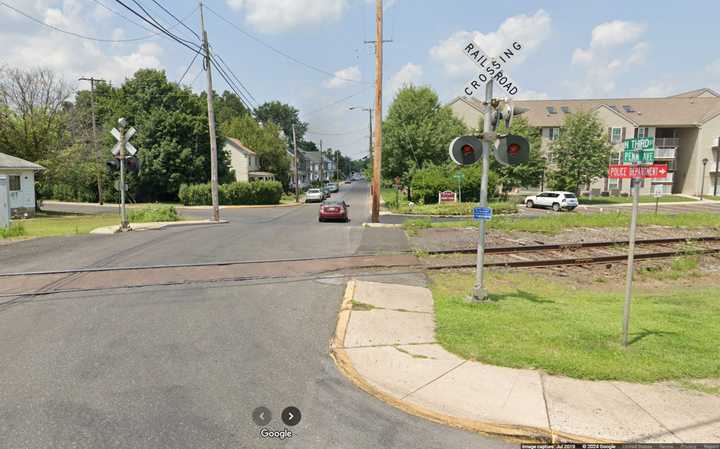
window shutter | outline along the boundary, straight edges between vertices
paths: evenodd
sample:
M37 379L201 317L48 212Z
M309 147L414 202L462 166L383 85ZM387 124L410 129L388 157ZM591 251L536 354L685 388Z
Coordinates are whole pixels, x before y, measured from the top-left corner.
M610 127L608 127L608 143L611 143L612 141L612 128Z
M626 136L626 127L623 127L622 130L622 134L621 141L624 141Z

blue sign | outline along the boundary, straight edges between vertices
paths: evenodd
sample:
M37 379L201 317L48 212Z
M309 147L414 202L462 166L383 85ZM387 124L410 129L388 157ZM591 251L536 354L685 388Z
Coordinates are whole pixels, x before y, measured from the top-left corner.
M492 209L488 207L477 207L473 209L473 219L490 220L492 217Z

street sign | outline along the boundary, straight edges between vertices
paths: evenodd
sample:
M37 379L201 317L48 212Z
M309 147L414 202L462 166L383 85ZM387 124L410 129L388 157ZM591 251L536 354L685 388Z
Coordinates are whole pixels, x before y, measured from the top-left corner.
M623 156L623 162L627 164L637 163L644 164L652 164L654 161L654 148L647 150L642 150L638 151L632 150L628 150L624 151Z
M492 217L492 208L488 207L477 207L473 209L473 217L474 219L485 220L490 220Z
M642 166L620 165L609 165L608 179L634 178L654 179L661 178L665 178L668 172L667 164L653 164L655 165Z
M647 150L654 149L654 137L645 137L643 138L626 139L624 142L624 147L625 151L642 150Z
M495 82L508 96L514 96L519 93L519 89L517 85L509 76L507 72L503 67L512 60L515 55L523 48L522 44L516 41L509 47L499 53L499 55L493 58L490 57L472 41L467 41L463 49L463 53L480 69L480 73L465 84L464 93L468 96L472 96L477 92L482 90L487 82Z
M664 186L661 184L655 184L653 187L653 196L656 198L661 198L664 194Z
M456 179L459 181L463 181L465 176L463 172L459 171L454 174L455 179Z
M443 191L438 193L438 200L440 203L447 202L456 202L456 196L455 192L451 191Z

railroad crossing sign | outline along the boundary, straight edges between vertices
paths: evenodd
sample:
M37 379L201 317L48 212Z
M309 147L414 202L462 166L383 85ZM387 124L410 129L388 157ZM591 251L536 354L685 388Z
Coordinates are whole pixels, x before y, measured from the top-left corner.
M137 150L133 145L129 143L130 138L135 135L136 131L134 127L130 127L125 133L125 149L126 153L133 157L136 154ZM111 134L117 139L117 144L113 147L112 152L114 156L118 157L120 152L120 148L122 143L122 136L120 132L115 128L111 129Z
M506 70L504 70L504 65L510 62L515 55L523 48L522 44L516 41L509 47L504 50L495 58L490 57L472 41L467 41L463 49L463 53L480 69L480 73L471 80L465 84L464 93L468 96L473 96L485 86L487 82L495 82L508 96L516 96L519 92L518 85L510 78Z
M627 139L624 143L623 163L639 163L652 164L654 161L654 137L644 137L646 138Z
M668 172L667 164L656 164L652 165L641 166L621 165L609 165L608 178L612 179L629 178L643 178L648 179L665 178Z
M492 217L492 208L488 207L477 207L473 209L473 217L474 219L485 220L490 220Z

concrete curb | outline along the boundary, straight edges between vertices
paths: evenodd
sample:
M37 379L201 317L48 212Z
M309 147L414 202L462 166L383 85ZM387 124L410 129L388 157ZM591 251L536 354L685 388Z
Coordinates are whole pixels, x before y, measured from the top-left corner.
M226 220L220 220L218 223L210 220L194 220L192 221L160 222L142 223L130 223L130 229L133 231L158 230L168 227L192 226L203 225L213 225L230 223ZM118 233L120 232L120 225L114 225L110 226L101 227L91 230L89 234L102 235L108 235Z
M430 421L481 434L501 437L515 441L553 443L560 442L611 443L617 443L611 440L603 440L528 426L514 425L477 421L451 416L405 401L375 387L357 372L344 347L344 343L352 309L352 302L356 288L356 280L348 281L336 324L336 329L329 346L330 355L341 373L351 381L357 387L374 397L406 413L426 419Z
M378 223L374 223L364 222L361 227L370 228L402 228L402 224L398 224Z

